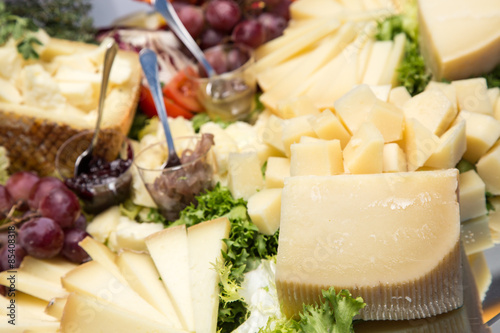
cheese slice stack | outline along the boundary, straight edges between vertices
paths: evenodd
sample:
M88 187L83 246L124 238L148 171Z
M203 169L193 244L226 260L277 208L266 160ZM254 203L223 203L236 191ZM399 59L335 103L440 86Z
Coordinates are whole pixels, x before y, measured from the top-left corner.
M280 300L287 316L297 315L302 309L302 304L312 304L320 299L322 290L334 286L336 290L349 289L354 296L361 296L367 305L360 313L361 318L367 320L393 320L423 318L447 312L461 306L463 302L461 287L462 280L460 266L460 227L459 208L457 200L458 173L456 169L401 173L361 175L301 176L286 178L282 194L281 224L276 273L276 283Z

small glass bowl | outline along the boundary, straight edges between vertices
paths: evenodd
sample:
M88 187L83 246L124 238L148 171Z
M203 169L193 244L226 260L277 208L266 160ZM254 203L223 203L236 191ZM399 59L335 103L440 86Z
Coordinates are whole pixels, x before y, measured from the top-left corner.
M195 196L212 187L213 168L209 158L210 148L202 155L190 161L179 166L163 169L162 166L168 158L168 148L166 143L161 142L149 146L140 151L134 160L134 164L137 168L139 174L148 192L153 199L162 215L169 221L176 221L179 217L179 213L190 204L195 202ZM188 137L174 138L174 144L179 157L184 161L187 156L191 156L197 144L201 141L201 137L197 136L192 136Z
M242 44L221 44L205 50L206 54L218 48L222 50L222 54L226 56L227 62L230 62L231 54L239 53L244 55L248 60L242 64L238 63L239 67L228 72L209 78L200 76L196 77L189 71L185 71L187 76L192 82L198 100L204 107L207 113L211 119L229 121L246 120L249 116L254 107L254 96L256 92L256 76L254 72L254 65L255 61L254 54L252 49ZM195 70L196 73L201 73L203 70ZM198 63L197 68L202 68Z
M118 170L106 172L104 165L97 165L90 174L79 177L80 180L74 178L74 167L76 159L81 153L87 149L90 144L94 130L85 131L73 136L62 144L57 153L55 163L57 171L65 183L83 202L83 209L88 213L93 214L97 214L114 205L118 205L124 201L130 196L130 192L132 177L130 168L133 160L133 150L131 144L122 133L117 134L117 131L101 131L94 149L93 155L101 158L109 163L112 168L116 168L120 163L120 167ZM114 140L110 141L110 137L115 138ZM122 138L117 141L116 137Z

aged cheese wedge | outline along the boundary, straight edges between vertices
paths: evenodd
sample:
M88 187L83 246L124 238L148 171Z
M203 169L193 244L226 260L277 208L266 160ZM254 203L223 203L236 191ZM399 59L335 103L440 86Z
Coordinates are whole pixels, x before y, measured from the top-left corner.
M108 239L112 231L114 231L119 222L120 215L120 211L119 206L116 205L109 208L103 212L94 217L91 222L87 226L87 232L93 236L96 240L104 244Z
M310 125L310 120L314 118L314 116L301 116L286 121L283 126L282 137L283 144L284 150L287 156L290 156L291 154L290 146L294 143L298 143L303 136L316 137L316 135L311 124Z
M78 266L62 258L58 258L46 259L42 260L30 256L26 256L23 260L19 268L26 273L30 273L36 276L44 279L57 285L61 284L60 283L60 278L68 272Z
M59 320L63 317L62 316L67 299L67 297L56 297L51 300L47 305L45 309L46 314Z
M405 126L404 140L408 171L415 171L423 165L436 149L439 143L439 138L417 120L413 118L406 119Z
M11 284L11 281L14 281L15 289L49 302L53 297L63 297L67 295L67 293L61 285L50 281L48 281L29 272L26 272L21 269L19 269L14 273L7 271L0 272L0 284L6 286L8 289ZM14 275L14 280L10 279Z
M276 283L279 297L287 316L297 315L303 303L310 304L318 301L322 290L334 286L336 290L347 288L356 296L361 296L367 305L360 313L361 319L410 319L427 317L450 311L462 305L460 249L460 222L457 196L458 172L455 168L446 170L364 175L304 176L287 178L283 189L280 234L276 272Z
M434 74L435 80L439 81L444 78L449 80L462 79L477 76L491 71L500 61L500 16L499 12L500 4L497 0L462 1L450 3L446 0L419 0L418 4L419 10L419 27L421 41L420 46L426 63Z
M402 139L403 135L404 121L404 115L401 109L387 102L377 100L374 105L368 116L367 121L372 123L375 125L382 135L385 143L398 141Z
M229 220L225 217L223 217L195 225L187 229L187 235L189 251L189 263L190 269L191 295L196 333L215 333L217 330L217 323L219 304L219 275L214 267L216 263L223 261L222 252L227 248L223 240L228 238L231 227Z
M432 167L438 169L446 169L455 167L462 157L466 149L466 142L465 121L461 120L447 130L440 138L437 146L434 151L425 163L424 166Z
M373 106L377 100L377 98L368 85L363 84L354 88L335 102L334 107L337 114L351 134L355 133L366 119Z

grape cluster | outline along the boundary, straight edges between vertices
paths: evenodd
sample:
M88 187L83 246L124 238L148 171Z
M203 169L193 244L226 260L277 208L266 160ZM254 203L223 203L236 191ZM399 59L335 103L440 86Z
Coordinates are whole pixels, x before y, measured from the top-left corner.
M183 24L194 39L198 42L202 49L206 49L230 41L244 44L250 47L255 48L281 35L286 26L289 19L289 7L292 0L241 0L237 2L233 0L187 1L189 2L181 2L177 1L173 3L175 10Z
M20 222L10 227L9 233L4 232L0 234L0 271L19 267L21 262L25 255L29 255L41 259L51 258L60 254L72 262L81 263L90 259L87 253L77 244L89 234L85 231L87 222L85 216L81 213L80 206L77 196L67 188L61 180L53 177L39 177L32 172L21 171L11 175L4 186L0 184L0 221L7 218L11 221Z

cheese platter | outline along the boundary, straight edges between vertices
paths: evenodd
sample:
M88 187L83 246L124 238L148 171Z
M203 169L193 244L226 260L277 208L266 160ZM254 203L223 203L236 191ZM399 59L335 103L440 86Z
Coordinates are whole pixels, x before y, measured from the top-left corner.
M252 110L245 119L227 121L210 113L197 91L195 76L204 74L147 1L77 1L74 5L94 17L96 45L60 39L39 28L1 44L0 61L13 70L0 70L0 141L0 272L1 332L495 332L500 330L496 321L500 313L500 272L498 244L500 240L500 31L499 3L492 0L463 1L453 6L449 0L388 1L294 0L237 2L230 0L172 2L179 16L221 76L247 61L238 54L211 52L212 43L238 42L252 48L255 63L248 65L258 84ZM58 151L70 136L92 129L96 114L96 95L106 38L114 38L121 47L106 98L102 147L111 158L97 163L86 179L70 181L57 172ZM158 55L163 94L177 153L194 165L189 172L168 177L161 169L168 155L164 134L136 55L144 47L152 47ZM83 202L100 194L74 190L95 182L112 191L122 163L128 163L130 195L93 212ZM168 215L161 210L164 197L182 202L182 209ZM19 4L6 0L0 11L19 13ZM155 170L154 191L140 170ZM128 153L115 158L123 142L128 142ZM202 179L211 183L208 190L195 190ZM186 138L204 138L195 145L182 144ZM209 148L200 165L197 152ZM86 149L82 141L71 153ZM26 39L31 48L19 49Z

